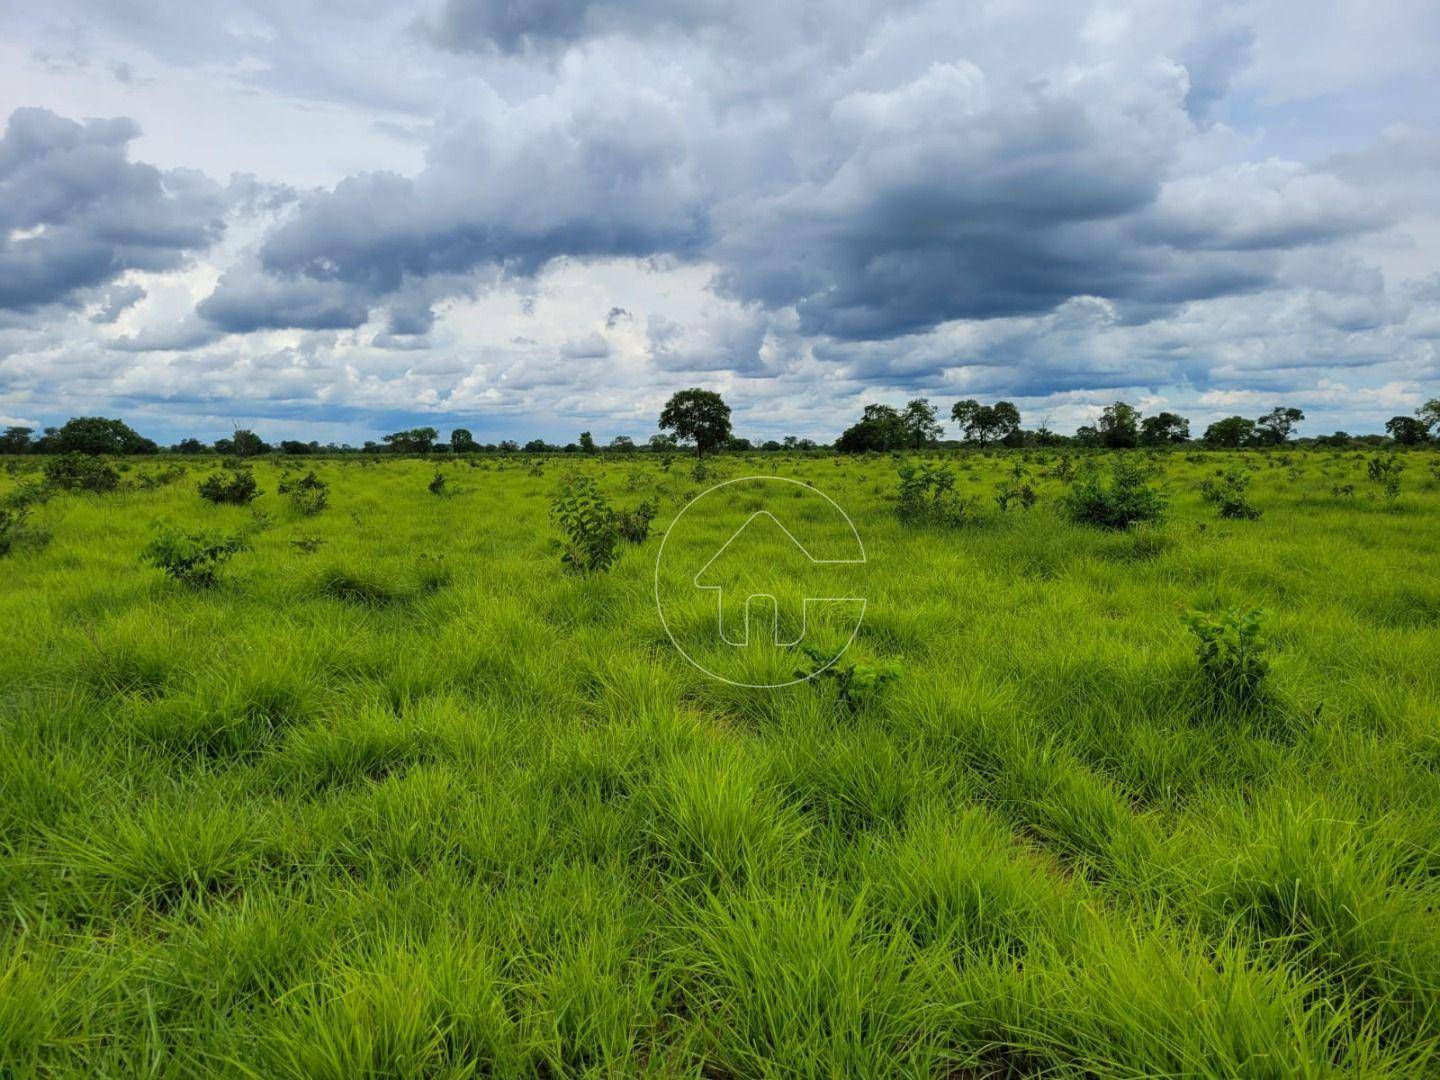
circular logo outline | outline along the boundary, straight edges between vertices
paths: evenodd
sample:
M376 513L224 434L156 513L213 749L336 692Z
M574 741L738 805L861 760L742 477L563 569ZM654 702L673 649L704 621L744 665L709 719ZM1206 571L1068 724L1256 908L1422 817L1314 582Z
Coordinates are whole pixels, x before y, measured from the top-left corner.
M867 564L868 559L862 539L851 518L837 502L823 491L806 482L787 477L768 475L752 475L720 481L695 496L670 521L657 551L653 577L653 590L656 608L662 627L675 649L687 663L708 677L738 688L751 689L779 689L811 680L835 665L851 647L863 623L868 606L868 598L860 597L861 607L860 613L847 641L826 664L812 672L778 683L744 683L715 673L691 656L680 643L666 620L660 593L660 571L666 545L674 528L696 503L723 487L749 481L773 481L789 484L817 494L832 506L852 532L859 550L859 559L815 561Z

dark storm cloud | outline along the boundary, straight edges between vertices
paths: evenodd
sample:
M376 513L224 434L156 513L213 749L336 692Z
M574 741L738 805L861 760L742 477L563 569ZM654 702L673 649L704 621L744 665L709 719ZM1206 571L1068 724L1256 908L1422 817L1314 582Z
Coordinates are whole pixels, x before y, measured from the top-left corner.
M706 212L681 117L662 99L618 90L606 99L547 101L519 110L495 100L451 126L431 149L429 166L414 179L389 173L362 174L305 199L261 242L255 271L223 278L200 311L225 328L352 326L365 322L369 309L406 293L402 311L391 309L392 333L417 333L428 327L428 304L439 297L467 291L466 275L528 277L559 257L642 256L664 250L698 255L706 229ZM425 283L449 278L441 289Z
M209 247L223 232L226 206L223 189L192 170L163 171L128 159L128 145L140 132L128 119L72 121L43 109L21 108L12 113L0 142L0 307L23 311L72 300L78 291L102 285L131 270L164 271L181 266L190 253Z
M574 61L551 92L515 106L488 95L443 126L418 177L368 173L306 198L261 243L258 272L272 282L223 280L201 311L227 328L357 325L401 294L408 297L390 332L420 334L429 328L423 303L449 292L429 282L468 275L528 277L558 258L667 255L714 262L716 291L738 301L797 312L799 333L852 341L916 333L951 320L1043 314L1074 296L1101 296L1122 304L1131 318L1152 318L1183 302L1252 292L1274 281L1276 251L1329 242L1383 224L1386 218L1338 177L1280 163L1176 177L1177 159L1196 129L1187 110L1196 85L1184 68L1164 58L1123 70L1110 64L1021 79L960 60L888 77L887 89L837 87L760 110L715 111L736 86L722 74L713 85L689 74L630 79L628 44L613 57ZM556 26L597 17L589 6L543 5L502 11ZM323 300L296 302L294 288Z

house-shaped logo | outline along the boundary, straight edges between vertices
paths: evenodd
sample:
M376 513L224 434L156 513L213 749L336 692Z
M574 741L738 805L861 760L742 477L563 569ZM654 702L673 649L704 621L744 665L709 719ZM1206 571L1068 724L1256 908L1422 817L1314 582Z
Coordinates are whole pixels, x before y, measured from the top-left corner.
M692 578L696 589L714 590L718 634L725 643L737 647L750 646L752 632L780 649L797 646L804 640L809 624L810 605L828 602L857 602L863 615L865 598L853 596L801 596L798 612L791 612L783 619L777 596L812 577L814 567L865 562L863 548L857 558L818 559L768 510L753 512ZM778 560L772 556L776 548L784 553ZM786 591L775 587L779 584L790 586ZM782 624L792 628L790 632L782 631Z
M690 500L668 524L655 557L655 596L657 612L667 637L685 659L713 679L752 689L777 688L812 678L838 660L859 634L867 604L863 595L866 551L852 520L835 501L807 481L777 476L753 476L722 481Z

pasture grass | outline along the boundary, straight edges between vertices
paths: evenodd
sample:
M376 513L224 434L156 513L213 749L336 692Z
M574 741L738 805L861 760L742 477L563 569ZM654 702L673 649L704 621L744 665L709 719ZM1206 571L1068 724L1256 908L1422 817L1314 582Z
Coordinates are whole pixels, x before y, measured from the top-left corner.
M0 1075L451 1076L1417 1076L1440 1071L1440 520L1436 455L1412 454L1397 504L1371 493L1360 453L1164 454L1147 463L1172 503L1166 522L1113 533L1066 522L1053 452L940 455L985 512L963 529L898 522L893 460L723 456L704 481L653 456L445 461L443 493L432 493L433 461L306 459L330 488L330 508L304 517L276 492L282 461L254 465L263 494L250 508L204 504L195 489L214 461L151 489L134 481L157 467L132 461L118 493L60 495L32 508L27 532L0 564ZM657 617L651 584L659 536L689 499L718 478L772 473L811 483L844 507L864 539L866 616L847 660L900 662L901 679L849 709L820 681L756 691L708 679L676 653ZM564 574L548 501L568 468L591 472L617 507L657 500L656 533L599 576ZM1268 610L1272 669L1257 701L1218 699L1199 671L1182 613L1242 607ZM250 535L213 588L186 588L140 560L151 521ZM1252 470L1257 520L1223 520L1201 497L1200 480L1237 461ZM1040 502L1001 513L990 496L1018 461L1030 471ZM24 458L0 479L0 496L34 478Z

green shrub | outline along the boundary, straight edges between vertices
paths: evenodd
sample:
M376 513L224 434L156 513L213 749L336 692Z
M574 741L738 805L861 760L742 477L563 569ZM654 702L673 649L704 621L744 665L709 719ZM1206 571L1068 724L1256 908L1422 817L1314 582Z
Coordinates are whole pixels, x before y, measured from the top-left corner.
M204 588L216 585L220 568L235 555L247 547L248 542L245 533L224 534L211 530L186 531L164 521L156 523L154 536L141 553L143 561L162 570L172 579L191 587Z
M286 495L293 509L303 516L313 516L324 510L328 505L329 486L327 482L318 478L314 471L309 471L305 476L297 480L283 478L278 486L279 493Z
M658 511L657 506L649 499L643 501L633 510L618 511L615 520L617 530L622 539L633 544L641 544L648 538L650 527Z
M935 524L960 527L978 519L975 500L960 497L954 490L956 479L953 472L946 466L923 463L904 462L897 469L899 481L896 515L903 522L909 524Z
M450 493L447 490L447 478L438 468L427 486L427 490L433 495L439 497L443 497Z
M25 525L29 515L29 510L23 507L16 509L0 507L0 557L7 555L12 549L15 543L23 534Z
M245 505L261 494L253 474L249 469L239 468L228 473L218 472L209 476L199 485L198 490L202 498L214 504Z
M119 486L120 478L119 472L102 458L76 452L52 459L46 462L44 470L45 483L53 489L72 492L78 491L101 492L113 491Z
M1268 613L1259 609L1231 609L1214 616L1193 609L1184 616L1185 625L1197 639L1197 658L1201 671L1214 691L1227 702L1247 704L1256 698L1269 668L1267 657L1268 645L1263 633L1263 625Z
M1038 497L1027 475L1017 467L1010 477L997 486L994 496L997 505L1002 512L1007 512L1013 505L1018 505L1023 509L1028 510L1034 506Z
M1126 529L1143 522L1157 522L1164 519L1167 509L1167 500L1165 495L1147 483L1144 471L1126 455L1116 455L1112 468L1110 483L1106 485L1093 467L1078 475L1061 502L1069 518L1074 522L1109 529Z
M1367 474L1370 481L1379 487L1387 502L1393 504L1398 498L1401 488L1401 478L1405 465L1395 453L1379 455L1369 459L1367 466Z
M1252 478L1242 470L1234 468L1217 471L1214 477L1202 481L1200 488L1204 501L1216 507L1220 516L1227 519L1255 520L1261 516L1261 511L1247 500L1247 492Z
M36 480L24 480L8 492L0 500L0 505L15 510L25 510L34 505L42 504L50 498L53 490L43 482Z
M608 570L617 556L616 548L619 537L614 513L593 479L572 474L564 480L560 489L552 501L551 516L565 536L562 562L568 570L579 573L596 573Z
M149 491L174 483L181 479L188 473L184 466L170 465L157 471L139 473L134 479L134 484L138 489Z
M893 660L870 663L836 660L832 663L832 656L807 646L801 650L811 662L810 670L798 669L795 677L822 683L827 681L835 683L838 704L846 713L853 713L868 702L879 697L885 687L899 680L903 670L899 662Z

